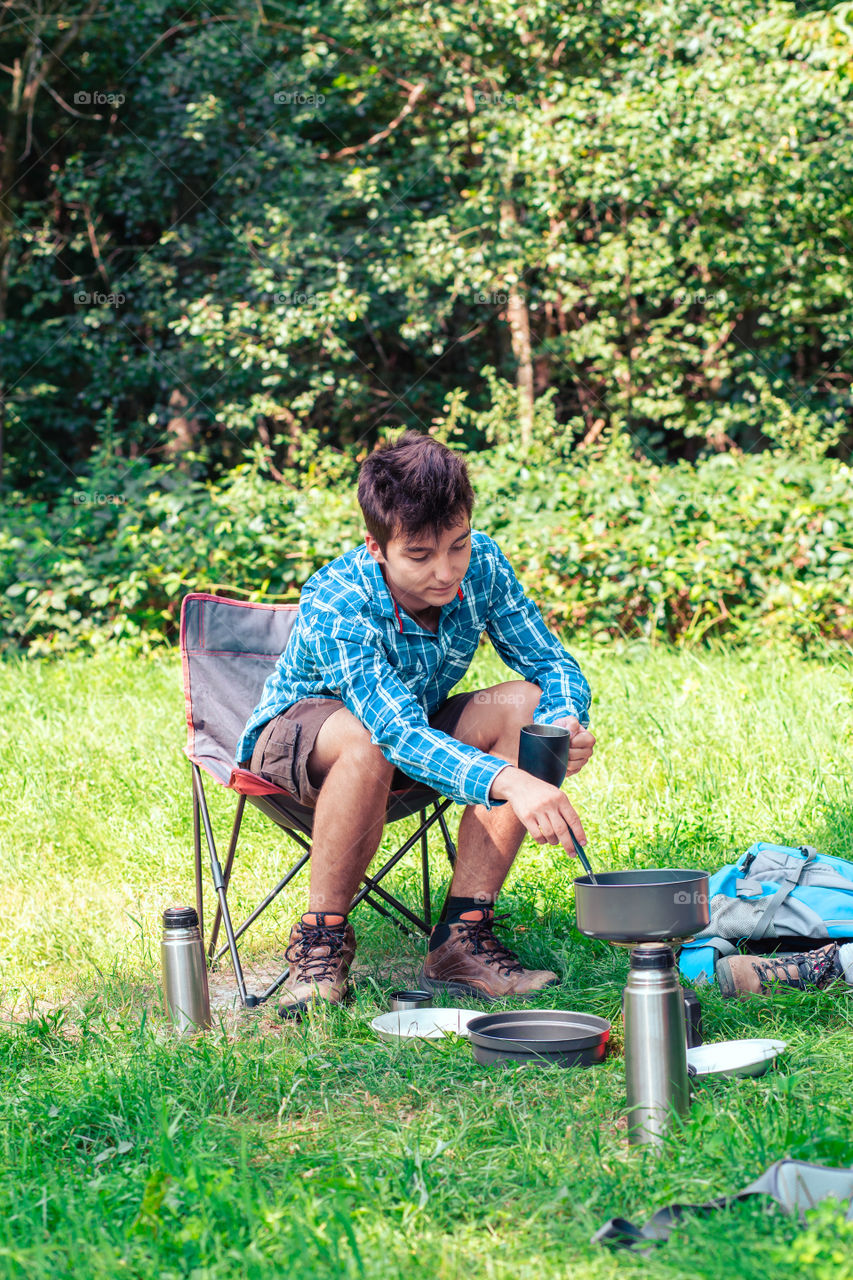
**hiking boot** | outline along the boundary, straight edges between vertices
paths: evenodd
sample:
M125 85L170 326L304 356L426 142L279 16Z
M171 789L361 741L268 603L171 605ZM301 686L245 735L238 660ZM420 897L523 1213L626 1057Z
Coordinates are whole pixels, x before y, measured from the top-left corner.
M536 996L542 990L560 981L553 971L524 969L515 954L495 936L494 929L509 917L505 916L494 917L490 910L482 910L480 919L470 920L460 919L442 926L450 932L445 941L428 952L421 977L422 984L429 990L443 989L455 994L471 996L488 1001L509 997L524 999Z
M288 1017L302 1013L313 1003L321 1000L333 1004L342 1004L348 992L348 975L355 953L355 936L352 926L345 922L327 926L322 913L317 913L318 924L307 923L302 919L293 926L285 956L291 970L281 990L283 997L278 1007L279 1016Z
M838 943L831 944L807 953L756 958L752 955L738 955L718 960L715 971L721 994L726 997L770 994L775 984L803 990L809 988L822 988L844 974L838 954Z

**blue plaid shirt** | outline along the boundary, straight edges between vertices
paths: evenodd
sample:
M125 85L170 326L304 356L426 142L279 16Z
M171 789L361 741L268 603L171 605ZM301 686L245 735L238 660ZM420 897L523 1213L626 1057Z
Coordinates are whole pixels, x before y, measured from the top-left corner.
M572 714L587 726L591 690L576 661L548 630L535 603L527 597L506 557L490 536L472 529L470 566L455 598L441 608L438 634L428 631L395 604L379 566L363 545L342 555L311 576L303 588L292 634L237 745L236 762L248 760L264 724L299 700L319 696L338 698L361 721L386 758L408 775L462 804L479 803L488 808L505 802L489 798L490 784L507 763L432 728L428 721L470 666L484 631L507 666L543 690L534 716L536 723L549 723Z

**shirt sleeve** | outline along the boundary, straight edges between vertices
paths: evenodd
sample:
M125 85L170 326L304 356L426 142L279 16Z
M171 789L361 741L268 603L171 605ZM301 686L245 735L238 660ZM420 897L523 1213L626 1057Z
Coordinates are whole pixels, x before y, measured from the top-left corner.
M497 545L493 543L496 565L485 628L496 650L506 665L540 688L542 693L534 714L534 722L544 724L572 715L585 727L589 724L590 688L575 659L548 629L536 604L528 597L506 557Z
M410 777L432 787L461 804L477 803L489 808L506 803L489 797L492 780L509 762L483 752L431 727L420 703L391 667L378 636L373 636L344 619L322 620L314 631L315 654L331 690L370 732L371 741L382 749L383 755Z

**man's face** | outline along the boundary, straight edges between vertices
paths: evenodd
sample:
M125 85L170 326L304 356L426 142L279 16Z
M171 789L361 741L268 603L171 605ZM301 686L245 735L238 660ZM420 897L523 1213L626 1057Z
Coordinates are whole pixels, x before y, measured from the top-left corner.
M368 551L383 568L386 580L393 596L408 609L418 611L430 608L439 608L453 599L469 566L471 551L470 523L464 512L452 527L441 531L437 542L432 533L411 534L401 533L389 539L384 557L377 541L369 534L364 535Z

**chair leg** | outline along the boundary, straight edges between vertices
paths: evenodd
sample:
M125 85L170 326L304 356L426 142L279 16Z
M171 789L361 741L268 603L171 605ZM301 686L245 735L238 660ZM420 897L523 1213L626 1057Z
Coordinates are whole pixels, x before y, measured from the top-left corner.
M445 805L438 812L438 819L444 839L446 852L451 869L455 869L457 854L456 846L449 832L444 815Z
M427 813L425 808L421 813L422 826L421 837L421 851L423 894L423 909L425 923L431 931L432 919L430 889L430 879L428 855L428 844L426 823L427 819Z
M380 883L404 856L421 840L423 849L427 831L437 821L441 821L444 810L453 802L449 798L440 805L435 804L432 816L425 817L426 811L421 811L421 826L379 870L374 876L364 875L362 887L350 903L349 913L360 903L366 899L375 908L376 904L367 898L370 893L378 894L382 899L415 925L423 934L430 935L431 925L427 919L417 917L411 910L381 887ZM429 907L428 899L425 906ZM428 892L428 878L426 882Z
M444 815L443 810L438 814L438 819L444 839L445 845L445 849L452 872L455 870L457 855L456 846L450 834ZM446 893L445 893L441 916L438 918L443 919L444 907L450 891L449 885Z
M200 934L203 943L204 933L203 901L202 882L200 823L200 813L198 797L193 785L193 824L196 903Z
M378 879L365 876L363 877L365 888L358 894L358 901L367 901L374 909L378 909L376 902L371 899L370 894L378 894L384 902L390 905L419 929L423 933L427 934L431 931L427 926L424 920L411 911L406 905L387 891L378 883Z
M199 767L193 762L192 767L193 772L194 792L199 807L209 853L213 881L218 897L241 1001L244 1006L253 1007L258 1003L257 997L248 995L234 935L221 867L216 851L211 824Z
M349 913L373 891L379 894L384 900L394 906L410 919L423 932L428 932L425 922L417 917L406 907L380 887L379 883L414 846L420 837L420 828L413 836L409 837L401 847L380 869L375 876L363 875L363 886L350 902Z
M418 939L420 935L409 928L399 916L386 909L387 908L368 894L362 899L375 911L387 919L402 933L407 937ZM395 908L399 911L402 905L388 895L389 901L394 904ZM423 933L423 924L418 920L418 929Z
M287 885L302 869L310 857L310 847L294 833L290 832L291 837L307 850L288 873L258 905L234 932L235 942L241 936ZM211 963L215 963L229 948L228 943L212 957Z
M226 894L229 887L237 843L246 801L245 795L241 794L238 799L223 877ZM221 908L217 902L217 907L208 948L208 961L214 955L221 919Z

